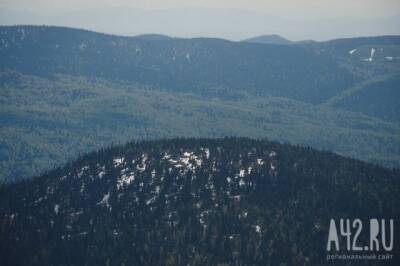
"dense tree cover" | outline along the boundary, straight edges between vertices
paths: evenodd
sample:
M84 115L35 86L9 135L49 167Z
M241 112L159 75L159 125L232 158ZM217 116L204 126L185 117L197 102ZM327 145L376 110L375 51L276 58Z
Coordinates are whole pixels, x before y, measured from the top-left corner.
M168 90L191 92L206 95L213 92L215 87L222 87L232 91L245 91L260 95L270 95L281 96L313 103L320 103L355 83L357 79L328 56L319 55L297 46L288 46L270 45L266 49L265 45L203 38L193 39L173 39L133 37L119 37L73 29L54 27L41 27L27 26L25 27L0 27L0 35L5 41L0 47L0 69L8 69L24 73L47 77L59 73L109 79L114 81L137 82L142 84L161 87Z
M400 66L399 36L347 39L321 43L311 42L288 45L275 45L233 42L215 39L179 39L156 35L148 35L133 37L120 37L80 30L56 27L16 26L12 27L0 27L0 182L8 182L37 175L55 165L60 165L80 154L116 143L124 143L133 138L137 140L170 137L209 137L240 136L256 138L268 138L330 150L340 154L391 167L400 167L400 128L397 109ZM373 48L373 58L369 60Z
M11 181L30 177L76 157L80 153L86 153L116 143L123 143L133 138L137 140L179 136L200 137L246 136L256 138L268 137L276 140L309 145L313 147L335 151L340 154L375 162L390 166L399 166L400 127L394 123L382 121L374 118L326 107L320 107L276 97L259 97L255 98L248 94L233 95L230 99L218 97L204 98L192 94L174 93L140 85L122 85L98 79L94 80L59 75L56 80L44 79L13 72L5 72L0 75L2 82L0 93L0 175L2 180Z
M395 121L398 125L400 122L400 91L399 87L400 83L400 76L397 78L379 82L376 82L364 87L362 91L357 91L348 97L336 102L335 106L355 112L358 112L377 117L390 121Z
M326 248L330 219L348 218L352 219L389 218L397 219L400 215L400 172L308 148L280 144L275 142L236 138L219 139L177 139L134 143L101 150L87 155L34 179L0 187L0 261L2 265L321 265L328 264ZM388 264L399 265L399 246L396 238L393 252L395 256ZM339 265L352 265L355 261L346 261ZM361 243L367 243L363 233L360 239ZM395 233L400 229L396 220Z

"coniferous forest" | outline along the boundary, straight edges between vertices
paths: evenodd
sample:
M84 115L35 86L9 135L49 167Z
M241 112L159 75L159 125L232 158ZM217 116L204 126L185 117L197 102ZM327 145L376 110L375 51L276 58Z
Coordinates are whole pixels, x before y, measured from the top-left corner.
M389 169L314 149L268 141L242 138L206 139L181 139L135 142L100 150L83 156L59 168L49 171L38 177L0 187L0 260L3 265L355 265L354 260L330 262L326 258L330 219L359 219L366 222L371 218L397 219L400 215L400 171ZM390 252L395 256L384 265L399 265L399 225L395 223L394 249ZM362 231L357 241L363 246L368 243L367 228ZM346 253L346 240L340 242L341 253ZM361 261L361 265L374 264L378 261ZM376 254L384 254L382 247Z
M147 36L124 37L71 28L48 26L0 26L0 184L28 178L75 159L77 155L109 146L114 143L123 144L129 141L179 137L212 138L230 136L272 139L332 151L341 155L390 167L400 167L400 104L399 100L400 76L400 36L386 36L342 39L323 42L293 43L289 45L268 44L251 41L236 42L212 38L195 38L191 39Z
M400 35L362 37L359 31L344 39L295 40L274 34L231 40L208 37L195 33L205 20L194 26L189 38L151 34L124 36L68 27L60 22L60 26L26 25L5 25L16 13L2 7L15 1L0 2L0 266L62 266L201 265L230 266L265 265L270 266L313 265L400 265ZM135 12L124 10L117 19L97 10L92 13L64 14L69 19L87 14L98 20L124 21L131 30L149 20L168 22L162 11L135 18L137 23L127 23ZM218 21L237 16L243 12L202 10L210 24L218 13ZM270 26L259 13L249 16L261 27ZM387 27L396 17L373 21L372 31L379 20ZM245 25L237 27L234 22L232 31L248 30ZM363 6L377 0L354 1ZM189 28L196 16L182 23ZM173 19L193 12L174 13ZM347 0L345 10L352 12L351 3ZM296 14L302 0L295 0ZM281 23L298 27L295 21ZM345 0L318 1L325 4ZM35 6L49 0L37 0ZM96 7L107 1L96 1ZM316 22L307 22L311 29Z

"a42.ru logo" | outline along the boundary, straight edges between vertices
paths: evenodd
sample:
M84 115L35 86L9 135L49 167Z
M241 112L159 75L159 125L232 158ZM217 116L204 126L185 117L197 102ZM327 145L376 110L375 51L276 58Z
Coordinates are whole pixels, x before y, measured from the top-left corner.
M393 219L388 220L382 219L381 220L375 219L371 219L368 221L368 225L364 226L362 220L358 219L351 220L349 219L341 219L337 222L331 218L327 246L327 251L340 251L340 246L341 248L340 242L344 240L347 251L392 251L394 238L394 223ZM364 241L360 242L360 236L364 230L367 230L368 235Z

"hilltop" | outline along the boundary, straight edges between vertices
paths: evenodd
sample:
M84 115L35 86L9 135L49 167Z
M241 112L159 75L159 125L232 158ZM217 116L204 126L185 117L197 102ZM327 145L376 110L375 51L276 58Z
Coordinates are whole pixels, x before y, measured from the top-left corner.
M240 138L219 139L177 139L141 142L105 149L89 154L36 178L0 188L0 257L3 265L160 265L226 265L247 264L326 265L326 246L330 219L348 218L352 219L395 218L400 216L399 202L400 174L398 170L390 170L332 154L298 146L285 145L273 142ZM368 242L362 232L358 241L361 245ZM398 256L387 263L395 265L399 262ZM395 244L393 254L398 254L399 246ZM341 249L345 250L345 241L341 241Z

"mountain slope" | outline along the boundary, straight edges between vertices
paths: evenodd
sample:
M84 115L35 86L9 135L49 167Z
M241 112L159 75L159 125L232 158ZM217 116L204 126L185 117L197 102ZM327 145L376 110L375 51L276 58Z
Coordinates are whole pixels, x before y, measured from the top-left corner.
M398 166L400 161L398 150L400 139L400 126L373 118L332 108L315 106L282 98L270 97L253 97L247 94L230 94L223 90L215 90L213 98L204 98L193 94L175 93L140 85L123 85L99 79L88 79L62 75L58 75L55 79L45 79L13 72L0 74L2 85L0 101L0 171L2 179L9 182L37 175L55 165L60 165L80 154L95 150L114 143L123 143L133 138L138 140L180 136L195 137L213 137L236 136L259 138L268 137L275 140L297 143L334 151L340 154L375 162L391 166Z
M400 91L399 87L400 81L400 75L399 77L372 83L363 87L361 90L356 91L347 97L334 101L331 105L342 109L346 109L353 112L360 112L372 116L379 117L388 121L393 121L400 125Z
M365 37L345 39L341 39L318 43L313 43L302 45L307 49L311 50L318 54L323 54L328 55L335 60L339 62L339 64L347 69L355 75L360 77L365 80L382 76L398 76L400 72L400 36L379 36L377 37Z
M400 36L381 36L377 37L368 37L348 39L342 39L321 43L317 43L306 45L307 49L312 49L317 53L328 54L337 60L344 67L357 76L364 80L358 83L354 86L346 89L334 97L325 102L324 105L360 113L380 118L388 121L392 121L398 124L400 117L397 111L399 107L398 97L400 85Z
M264 141L231 138L214 140L200 139L180 139L134 143L92 153L40 177L17 184L0 187L0 255L3 265L133 265L147 264L185 265L251 264L326 265L326 245L330 219L349 218L396 218L400 216L399 186L399 171L392 171L325 152ZM396 257L387 263L395 265L400 258ZM368 243L361 233L360 244ZM398 247L395 243L393 253L398 254ZM345 241L340 245L344 249Z
M218 86L230 91L236 92L244 91L263 96L267 95L280 96L312 103L321 103L355 83L354 77L329 57L319 55L297 46L281 46L234 42L217 39L174 39L133 37L120 37L73 29L53 27L0 27L0 69L6 69L50 78L56 74L76 75L108 79L113 81L136 82L147 85L160 87L172 91L191 92L208 95Z
M180 39L157 35L130 37L115 36L74 29L54 27L16 26L0 28L0 182L29 178L55 165L59 165L81 154L115 143L123 143L133 138L137 140L167 137L213 137L236 136L273 139L330 150L340 154L391 167L400 167L400 126L396 117L397 104L394 97L370 97L368 85L383 81L391 95L396 96L400 62L397 58L399 36L339 40L323 43L305 43L288 46L231 42L218 39ZM371 61L364 60L373 47L376 51ZM350 105L362 98L356 109ZM378 98L380 103L369 107ZM386 56L392 56L394 60L386 60ZM348 52L358 48L354 54Z

